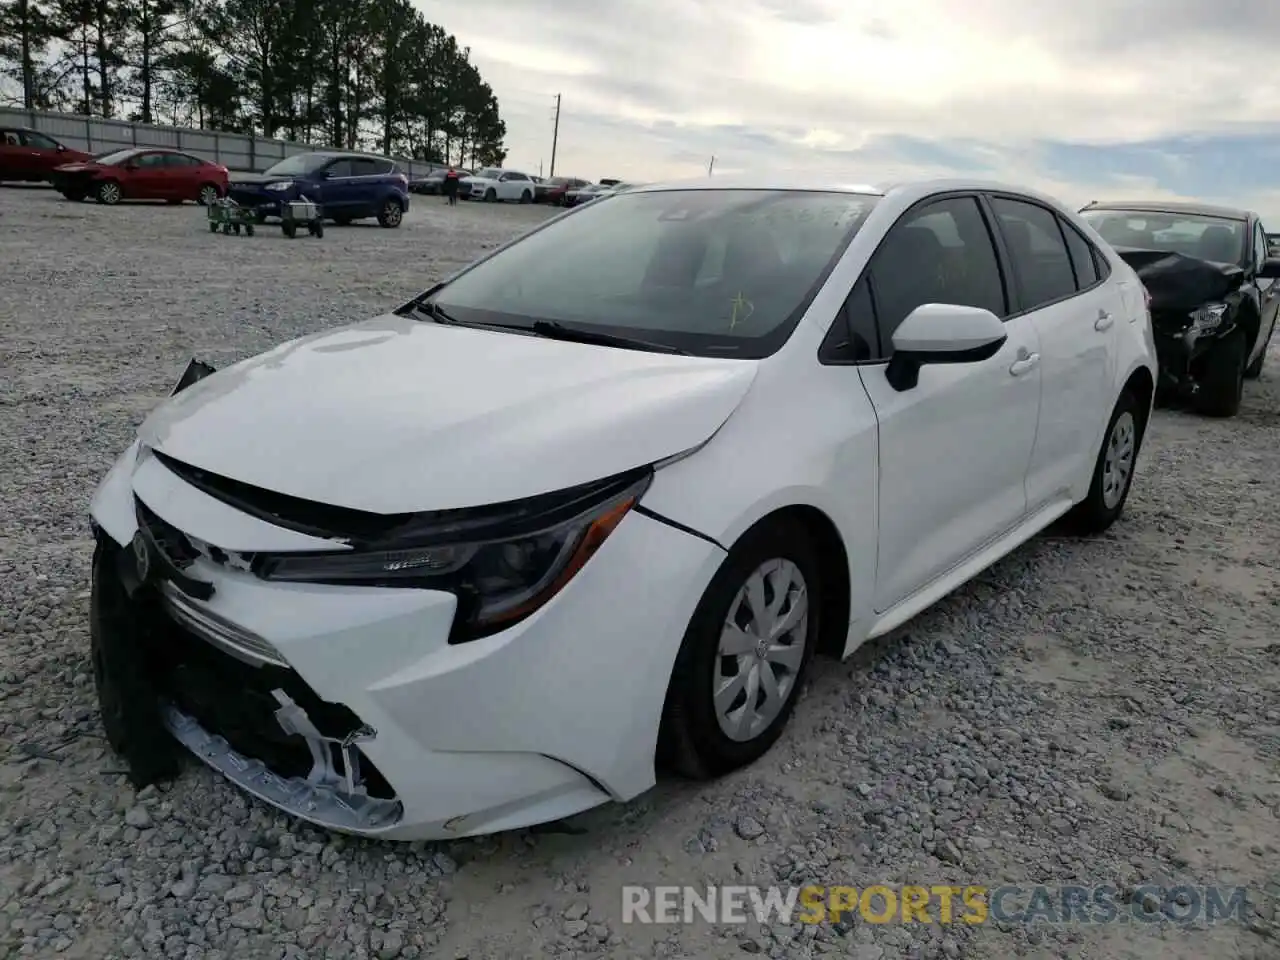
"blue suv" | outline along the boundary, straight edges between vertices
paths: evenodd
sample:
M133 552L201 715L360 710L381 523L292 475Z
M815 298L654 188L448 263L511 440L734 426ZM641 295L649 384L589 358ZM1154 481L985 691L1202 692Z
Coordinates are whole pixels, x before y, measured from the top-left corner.
M286 158L260 174L232 174L227 195L236 203L256 209L259 219L280 216L280 202L305 197L321 205L324 218L342 226L361 219L376 218L382 227L398 228L409 205L408 179L389 158L344 152L311 152Z

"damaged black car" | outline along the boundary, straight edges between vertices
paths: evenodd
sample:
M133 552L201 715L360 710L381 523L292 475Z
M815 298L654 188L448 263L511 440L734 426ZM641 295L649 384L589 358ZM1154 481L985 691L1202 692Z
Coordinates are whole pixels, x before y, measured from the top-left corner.
M1228 417L1237 414L1243 394L1243 380L1260 376L1280 306L1280 258L1276 257L1258 215L1247 211L1198 204L1166 202L1111 202L1090 204L1079 212L1136 272L1148 290L1160 371L1157 398L1188 400L1206 415Z

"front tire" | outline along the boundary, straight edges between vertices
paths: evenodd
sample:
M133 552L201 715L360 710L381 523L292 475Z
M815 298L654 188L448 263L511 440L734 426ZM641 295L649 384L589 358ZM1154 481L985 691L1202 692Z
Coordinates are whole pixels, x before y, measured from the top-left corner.
M699 780L719 776L757 760L778 740L793 710L807 669L820 635L822 602L819 564L811 541L802 529L789 523L769 523L748 533L732 550L708 586L689 623L672 671L660 731L660 750L666 761L682 774Z
M1219 418L1234 417L1238 412L1243 398L1243 381L1245 372L1246 344L1243 330L1237 329L1217 343L1206 359L1205 368L1197 398L1197 406L1204 415Z
M98 203L105 205L116 205L122 200L122 189L119 183L113 180L105 180L98 184L95 193L95 197Z
M532 194L528 190L524 190L519 201L523 204L528 204L532 202L533 198Z
M497 198L496 190L490 188L485 191L484 197L485 202L496 202Z
M198 204L202 206L210 206L221 197L221 192L215 184L208 183L201 186L198 191L197 200Z
M1134 469L1143 437L1144 415L1134 394L1127 389L1119 398L1109 421L1098 456L1087 497L1067 514L1067 522L1081 533L1095 534L1103 532L1117 520L1123 511L1131 487Z

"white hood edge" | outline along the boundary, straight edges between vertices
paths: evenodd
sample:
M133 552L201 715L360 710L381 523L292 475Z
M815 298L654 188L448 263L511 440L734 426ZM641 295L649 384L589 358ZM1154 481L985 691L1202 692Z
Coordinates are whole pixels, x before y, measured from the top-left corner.
M674 356L457 327L392 315L300 339L216 373L161 404L138 430L141 442L179 461L251 485L313 501L384 514L470 507L513 500L593 481L684 452L708 440L738 407L754 379L759 362Z

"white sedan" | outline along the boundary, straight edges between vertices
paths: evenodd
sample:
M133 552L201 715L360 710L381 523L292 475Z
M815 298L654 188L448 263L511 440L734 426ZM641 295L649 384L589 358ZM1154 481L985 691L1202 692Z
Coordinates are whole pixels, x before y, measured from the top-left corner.
M521 827L637 796L653 785L660 760L698 778L722 774L758 759L783 732L814 654L840 657L906 621L1062 516L1097 532L1121 515L1150 413L1156 366L1148 308L1137 277L1078 215L1031 191L968 180L874 186L719 178L641 187L548 221L386 316L293 341L216 373L194 364L104 479L94 498L93 658L107 735L141 781L170 773L157 744L178 742L247 791L299 817L340 831L397 839L456 837Z
M460 191L471 198L490 202L511 201L530 203L535 199L536 183L529 175L518 171L495 168L482 168L472 175L462 178L460 182Z

